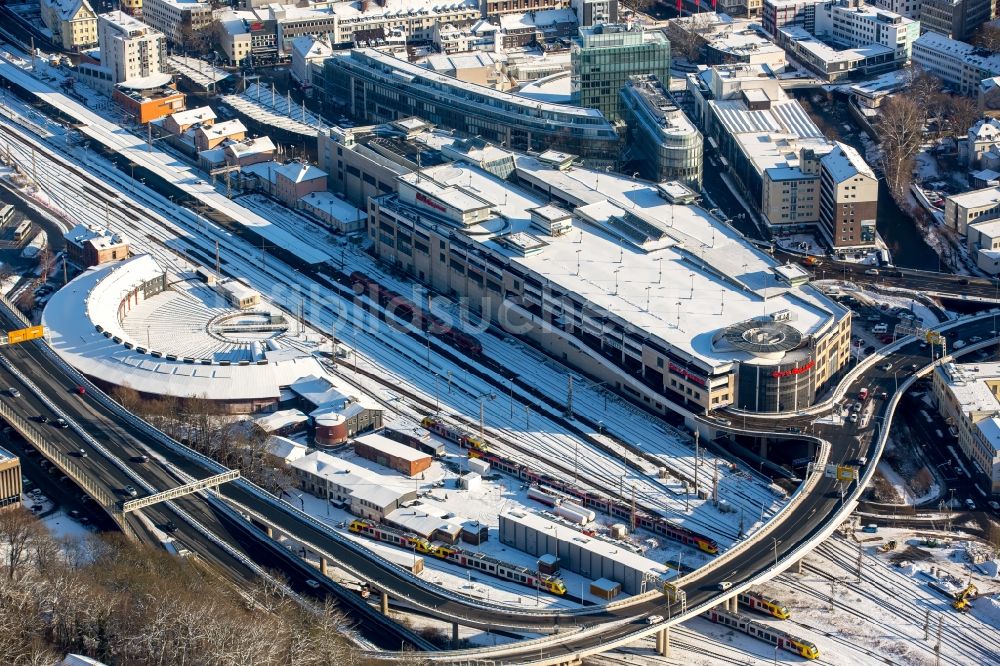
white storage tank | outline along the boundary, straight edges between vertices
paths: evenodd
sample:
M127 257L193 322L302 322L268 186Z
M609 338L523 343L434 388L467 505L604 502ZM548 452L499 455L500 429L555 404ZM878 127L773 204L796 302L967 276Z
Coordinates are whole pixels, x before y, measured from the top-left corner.
M596 518L596 514L594 511L572 502L563 502L562 506L577 512L587 517L587 522L593 522Z
M570 505L559 505L554 508L554 513L559 516L567 520L580 525L583 525L591 521L590 520L585 512L577 509L570 508Z
M535 487L532 487L528 489L527 495L529 499L551 506L556 506L561 503L561 499L555 496L545 492Z

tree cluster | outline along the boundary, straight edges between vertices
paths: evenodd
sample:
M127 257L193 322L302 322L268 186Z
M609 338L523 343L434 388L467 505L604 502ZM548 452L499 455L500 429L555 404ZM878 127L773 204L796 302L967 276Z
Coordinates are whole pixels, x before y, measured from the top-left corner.
M357 650L344 638L345 619L330 606L308 610L263 584L237 592L205 570L196 559L180 560L148 547L134 545L117 536L73 542L57 542L34 516L19 508L0 513L0 546L5 554L0 577L0 663L30 666L55 663L67 652L82 654L110 664L179 664L224 666L286 664L361 664Z
M906 91L890 97L881 105L875 127L880 142L881 166L892 196L901 206L905 204L916 156L926 135L938 139L948 136L956 138L964 137L969 129L981 116L975 101L968 97L952 95L944 92L941 80L926 71L915 69Z
M268 434L249 421L236 419L210 400L163 397L156 399L143 399L136 390L127 387L118 387L112 391L112 397L126 409L147 421L171 437L227 467L240 470L241 475L268 491L276 493L295 484L285 462L272 457L267 450Z

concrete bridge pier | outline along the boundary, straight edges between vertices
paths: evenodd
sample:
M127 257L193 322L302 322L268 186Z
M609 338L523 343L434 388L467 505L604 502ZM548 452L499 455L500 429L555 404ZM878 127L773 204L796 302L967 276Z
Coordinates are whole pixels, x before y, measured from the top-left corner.
M320 572L323 576L328 576L328 563L325 557L320 556L319 558Z
M452 647L457 649L459 642L459 624L456 622L452 624Z
M389 595L384 590L381 594L381 599L380 608L383 615L387 615L389 610Z
M657 654L663 657L670 657L670 631L669 627L665 627L660 631L656 633L656 648Z
M728 600L730 612L734 613L738 613L738 596L733 596Z

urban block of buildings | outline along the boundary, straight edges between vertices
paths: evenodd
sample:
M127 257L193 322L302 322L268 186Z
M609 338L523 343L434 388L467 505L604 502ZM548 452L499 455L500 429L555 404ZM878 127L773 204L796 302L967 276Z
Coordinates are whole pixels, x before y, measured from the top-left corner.
M941 414L957 435L959 447L972 462L977 476L974 480L985 479L991 495L1000 494L1000 397L1000 363L958 364L949 362L936 366L933 377L933 389Z
M438 135L442 150L452 161L396 175L394 192L370 200L368 231L375 255L441 292L469 299L470 307L500 325L524 326L521 334L617 390L661 413L709 410L733 404L756 411L784 411L810 404L817 390L841 371L848 359L850 313L806 284L809 275L797 267L777 265L700 207L670 203L673 188L646 184L617 174L574 167L572 157L558 154L525 155L483 146L482 142ZM761 348L750 342L759 336L767 339ZM383 162L370 160L373 170L384 169Z
M862 157L851 147L827 139L796 100L789 97L766 66L733 65L709 68L688 76L688 89L692 95L695 117L707 139L719 150L739 185L772 229L817 230L830 247L839 251L855 248L870 248L876 245L877 178Z
M949 196L945 198L944 219L945 225L959 234L965 236L969 254L981 270L993 275L1000 274L1000 215L1000 186L994 185L980 189Z
M792 58L827 80L838 80L853 76L870 76L902 67L910 62L913 45L920 33L920 23L892 12L867 5L863 0L834 0L823 2L812 0L765 0L763 26Z

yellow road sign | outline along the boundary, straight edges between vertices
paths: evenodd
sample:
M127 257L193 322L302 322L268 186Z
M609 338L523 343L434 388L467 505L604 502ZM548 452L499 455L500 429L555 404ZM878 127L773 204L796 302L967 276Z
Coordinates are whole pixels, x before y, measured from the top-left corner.
M36 339L40 338L44 336L44 327L40 325L9 331L7 332L8 344L14 344Z

